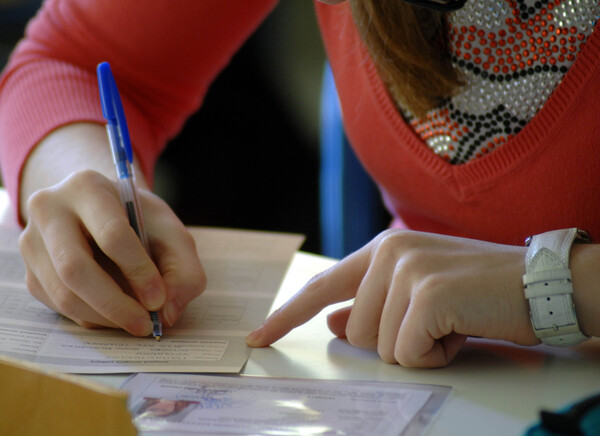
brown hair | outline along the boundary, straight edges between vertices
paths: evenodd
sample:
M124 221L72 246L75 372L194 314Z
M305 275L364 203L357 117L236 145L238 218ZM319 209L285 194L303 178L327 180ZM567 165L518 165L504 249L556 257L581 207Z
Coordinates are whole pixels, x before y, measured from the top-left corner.
M363 39L373 58L374 63L388 90L396 102L416 116L421 117L429 110L439 106L442 101L454 94L463 83L457 71L453 68L448 45L446 14L410 5L399 0L350 0L355 22Z

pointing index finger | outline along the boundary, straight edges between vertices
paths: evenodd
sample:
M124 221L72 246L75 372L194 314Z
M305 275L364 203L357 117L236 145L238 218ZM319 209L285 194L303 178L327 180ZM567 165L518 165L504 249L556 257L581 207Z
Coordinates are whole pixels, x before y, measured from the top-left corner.
M252 347L261 347L268 346L282 337L295 328L303 324L320 312L323 308L334 303L345 301L354 297L368 267L369 263L369 244L332 267L316 275L297 293L281 307L268 317L263 325L251 333L246 340L248 345Z

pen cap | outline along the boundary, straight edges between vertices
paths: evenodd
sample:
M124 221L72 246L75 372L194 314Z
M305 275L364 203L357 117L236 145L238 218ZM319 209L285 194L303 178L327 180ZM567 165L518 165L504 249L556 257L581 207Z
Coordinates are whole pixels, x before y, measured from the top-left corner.
M122 144L123 150L127 159L131 164L133 161L133 155L129 133L122 103L114 77L111 70L110 65L106 62L101 62L97 68L97 74L102 108L103 114L109 125L114 126L120 138L119 144Z

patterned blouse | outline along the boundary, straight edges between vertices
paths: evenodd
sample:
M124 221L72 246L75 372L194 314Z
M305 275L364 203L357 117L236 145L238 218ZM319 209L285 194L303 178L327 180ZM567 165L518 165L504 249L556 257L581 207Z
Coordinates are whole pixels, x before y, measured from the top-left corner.
M543 106L576 59L577 55L593 31L600 14L600 2L596 0L469 0L464 7L449 16L449 36L454 66L463 74L466 84L456 96L449 99L440 107L429 112L425 118L417 119L408 112L404 114L415 131L433 151L453 164L462 164L477 158L502 145L530 121Z

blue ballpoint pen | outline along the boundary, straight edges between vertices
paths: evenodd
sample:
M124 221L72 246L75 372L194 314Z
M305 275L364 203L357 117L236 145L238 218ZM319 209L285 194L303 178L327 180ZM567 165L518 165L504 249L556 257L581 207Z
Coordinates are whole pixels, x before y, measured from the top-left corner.
M121 200L124 205L130 224L137 234L149 255L150 253L148 241L144 226L139 200L135 188L135 176L132 165L133 161L133 154L128 129L122 104L115 80L108 63L104 62L97 66L98 81L103 114L107 122L106 127L119 182ZM162 336L162 324L158 312L150 311L153 327L152 334L159 342Z

